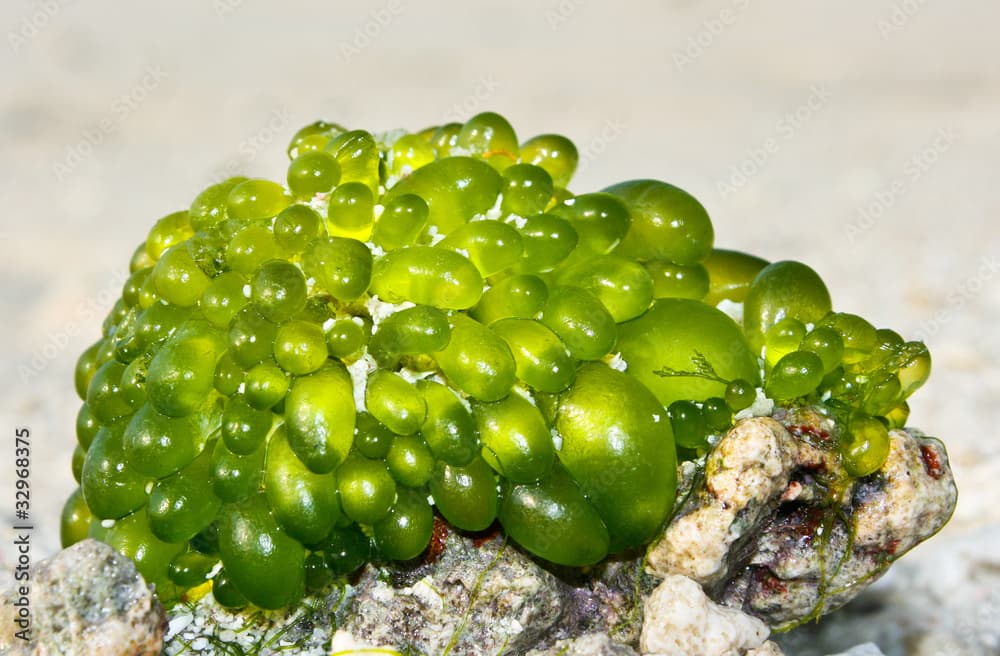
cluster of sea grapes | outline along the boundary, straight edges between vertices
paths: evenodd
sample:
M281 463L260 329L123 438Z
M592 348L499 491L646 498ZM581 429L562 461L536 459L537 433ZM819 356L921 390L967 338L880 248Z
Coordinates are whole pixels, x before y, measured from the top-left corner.
M656 180L634 180L577 196L566 189L578 161L572 142L551 133L519 143L508 121L486 112L460 124L379 136L322 122L302 128L291 141L286 183L236 177L208 187L186 209L159 220L132 257L130 278L104 325L103 337L80 357L75 380L81 398L73 471L81 486L66 503L62 528L64 545L92 535L132 557L166 602L208 583L220 604L281 607L372 560L406 560L421 556L430 542L435 511L457 530L484 531L496 522L523 548L558 565L585 566L652 540L673 508L677 459L698 457L762 391L780 402L821 402L847 426L837 445L849 472L859 477L877 470L887 456L887 428L902 425L908 415L905 399L930 373L927 350L854 315L833 313L825 285L808 266L791 260L772 264L743 253L713 249L713 227L702 205L681 189ZM742 325L715 306L743 303Z

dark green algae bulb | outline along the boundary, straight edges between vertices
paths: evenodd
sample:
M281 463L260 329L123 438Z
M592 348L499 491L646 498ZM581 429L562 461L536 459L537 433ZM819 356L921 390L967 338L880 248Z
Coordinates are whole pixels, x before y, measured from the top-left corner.
M580 195L568 191L578 152L567 138L547 133L521 143L506 119L486 112L462 124L378 135L321 121L302 128L291 140L286 181L232 178L203 189L188 207L158 221L131 257L131 275L103 327L103 336L79 358L75 383L81 399L72 469L80 486L67 501L61 524L65 546L91 535L130 555L167 604L208 583L222 605L280 608L369 562L415 560L427 551L436 514L459 531L487 531L496 524L528 553L561 566L584 567L651 542L672 514L678 460L702 457L760 393L786 404L821 403L846 426L834 445L853 476L875 472L886 458L889 428L903 425L909 412L905 399L927 379L931 362L926 348L850 314L834 313L826 287L814 271L798 261L768 262L743 253L715 248L712 224L703 206L684 190L659 180L632 180ZM715 307L742 303L742 323Z

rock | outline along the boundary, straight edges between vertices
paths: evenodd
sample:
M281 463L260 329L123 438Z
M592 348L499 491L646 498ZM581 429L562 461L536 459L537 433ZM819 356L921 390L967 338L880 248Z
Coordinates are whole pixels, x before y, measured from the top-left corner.
M884 656L883 652L874 643L866 643L854 647L847 651L831 655L832 656Z
M527 652L526 656L637 656L637 652L630 647L614 641L604 633L591 633L576 638L561 640L554 643L550 648L542 650L534 650Z
M348 613L342 626L358 639L375 644L388 645L403 651L431 654L442 653L450 646L452 654L519 654L533 648L543 648L557 639L573 638L590 631L614 631L618 640L625 643L638 636L639 613L635 577L642 574L637 562L625 564L612 561L596 576L583 579L578 587L554 575L502 538L473 539L451 532L445 540L444 547L437 559L408 571L397 567L391 570L370 569L357 584L351 605L355 610Z
M52 558L38 563L33 569L31 578L32 642L25 644L13 637L11 630L4 630L0 636L0 654L91 654L133 656L160 654L166 623L162 607L131 561L103 543L88 539L60 552ZM11 590L3 594L0 621L4 627L11 627L16 613Z
M640 640L640 651L651 656L742 656L746 650L761 647L768 637L769 629L762 621L737 610L719 606L710 600L699 585L691 579L680 575L668 575L645 601L645 619Z
M890 453L881 471L854 481L845 474L834 449L839 428L833 421L807 408L777 411L774 418L750 418L739 422L707 456L703 471L660 540L649 552L647 564L655 575L683 574L702 584L714 600L757 616L774 628L785 629L841 607L883 574L894 560L945 525L953 510L958 495L942 444L915 431L890 431Z
M748 650L745 654L745 656L784 656L784 652L778 644L772 641L768 640L761 647Z

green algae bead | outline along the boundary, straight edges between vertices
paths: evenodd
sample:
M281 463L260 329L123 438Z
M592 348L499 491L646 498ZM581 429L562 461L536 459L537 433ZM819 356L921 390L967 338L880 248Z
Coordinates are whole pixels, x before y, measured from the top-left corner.
M461 530L478 531L488 528L496 518L498 503L497 487L494 472L482 458L477 457L464 466L452 466L439 461L429 483L431 495L439 512L451 525Z
M555 393L566 389L572 382L575 375L576 363L565 345L554 332L535 320L511 318L498 321L489 327L507 343L515 359L517 377L530 387L546 392Z
M813 352L822 360L824 375L831 372L840 365L843 360L844 346L844 340L837 331L830 327L824 326L819 326L810 331L803 338L797 350Z
M501 209L508 214L514 214L525 217L537 214L544 211L552 199L554 188L551 176L542 168L532 164L522 163L511 166L504 171L504 187L502 193Z
M147 237L145 248L147 254L153 261L158 260L167 249L188 239L193 233L190 221L190 217L187 211L179 211L166 216L156 222Z
M418 134L408 134L397 139L389 149L387 155L388 170L393 176L405 176L435 160L434 147L424 138Z
M906 401L902 401L885 414L889 429L904 429L910 413L909 405Z
M84 450L88 449L101 425L100 423L90 410L87 404L83 403L78 411L75 424L75 431L78 443Z
M491 165L471 157L448 157L428 164L415 171L386 192L382 202L388 203L404 194L416 194L425 200L429 208L428 229L434 228L439 234L447 234L476 215L483 214L494 205L503 185L502 177Z
M378 146L373 136L368 132L361 130L353 130L336 136L326 145L326 150L334 155L341 167L341 184L355 182L364 184L373 191L378 188L379 176L380 155Z
M244 500L257 491L261 482L266 448L262 444L252 453L245 455L235 454L228 449L223 440L218 440L213 449L210 464L210 482L214 494L224 501L233 502Z
M287 181L289 189L298 197L308 198L318 193L326 193L335 187L340 180L341 174L341 168L335 157L325 151L314 151L301 154L290 163L287 173Z
M757 353L764 344L764 336L771 326L788 316L806 323L817 323L831 311L830 295L823 281L815 271L806 265L796 261L779 261L764 267L753 280L744 301L744 330L753 350Z
M158 538L166 542L186 542L206 528L215 519L222 502L212 491L210 476L211 451L206 449L201 455L175 474L156 483L150 493L147 509L151 531Z
M283 187L278 183L261 179L251 179L240 183L232 188L227 198L227 215L232 218L246 221L272 218L291 203L291 199L286 195Z
M185 589L196 587L208 580L212 571L219 559L193 551L187 551L179 554L171 561L168 567L168 575L171 581L178 586Z
M107 423L130 414L134 411L127 401L122 391L121 382L127 366L115 360L109 360L96 369L89 382L85 399L92 415L101 423Z
M653 280L645 268L637 262L615 255L599 255L580 262L561 272L557 279L560 285L576 286L585 289L598 298L614 319L618 323L637 317L646 311L653 299Z
M396 436L393 432L367 412L358 412L356 422L353 448L367 458L376 459L385 458Z
M132 273L123 285L121 297L126 306L131 307L138 306L140 290L142 286L154 268L152 266L147 268L141 269Z
M97 358L102 342L98 341L88 347L79 357L76 363L74 371L74 387L77 394L81 400L86 401L89 385L99 365Z
M345 128L337 124L321 120L305 126L297 131L290 141L287 151L289 158L293 159L303 152L308 152L312 150L321 149L332 139L342 133L346 132Z
M185 245L181 244L167 250L153 268L151 275L157 294L166 301L174 305L185 307L195 305L199 300L211 281L192 258Z
M738 378L731 381L727 384L724 392L726 403L735 411L740 411L751 406L756 398L756 392L753 383L744 379Z
M322 220L319 214L309 206L298 204L290 206L282 211L275 220L273 231L275 242L282 248L291 253L302 253L313 240L319 236L322 224Z
M83 467L86 457L86 451L77 444L74 448L71 458L71 472L76 483L80 484L82 480Z
M360 182L347 182L339 186L330 194L326 227L330 236L350 238L365 241L369 239L373 227L375 198L371 189L366 185Z
M663 259L684 265L693 265L702 261L711 252L714 241L714 232L710 218L699 201L681 189L660 180L627 180L604 190L622 198L629 208L632 220L630 229L616 250L621 255L637 259Z
M214 391L214 379L216 363L221 348L218 340L207 335L189 337L185 339L170 342L162 347L153 358L148 368L147 387L149 402L156 410L165 415L179 417L191 414L202 406L210 393Z
M612 552L641 545L652 538L672 509L676 487L676 467L674 442L669 420L660 401L640 382L627 374L612 369L601 363L588 363L579 368L574 385L561 395L555 425L563 439L559 459L601 516L610 533Z
M352 455L337 470L337 489L344 514L353 521L368 525L374 524L387 516L396 498L396 484L382 461L368 459L358 455Z
M189 218L191 226L194 231L200 231L205 230L227 219L227 202L229 194L234 187L247 180L242 177L234 177L206 188L195 198L189 210Z
M199 308L203 316L214 326L221 328L227 328L237 313L245 307L249 300L244 293L244 288L248 280L238 272L230 271L221 274L212 280L204 291L200 300Z
M146 242L141 242L133 252L129 262L129 272L134 273L140 270L152 267L155 261L146 250Z
M759 272L770 263L765 260L743 252L723 249L713 249L703 263L708 275L708 291L703 302L713 306L724 300L740 303L744 301L752 283Z
M308 593L317 593L324 589L332 583L334 578L332 572L326 564L323 554L312 552L306 558L304 566L305 570L305 584Z
M890 440L888 431L884 424L875 418L859 415L851 418L846 431L840 436L839 449L842 456L844 465L850 475L857 477L867 476L881 469L887 459L890 447Z
M421 487L429 481L434 469L434 456L424 440L419 435L400 435L393 438L385 457L386 464L392 477L398 484L410 487Z
M274 359L282 369L293 375L306 375L319 369L327 360L327 349L326 336L320 326L314 323L300 320L292 320L279 326L273 345Z
M327 565L335 576L345 576L355 572L371 560L372 552L371 541L356 524L345 527L333 529L329 537L324 541L323 550Z
M88 537L90 526L96 519L87 505L81 488L77 487L64 504L61 514L60 523L60 539L62 548L66 548Z
M452 122L437 127L431 134L428 141L434 149L438 159L449 157L452 148L456 142L458 134L462 127L462 123Z
M896 372L901 382L903 396L908 397L923 385L929 377L932 364L930 352L922 342L909 342L905 345L916 353Z
M561 286L551 290L547 302L542 311L540 321L557 335L564 343L573 357L583 360L593 360L598 359L611 352L615 345L617 334L615 320L598 298L590 292L579 287Z
M505 491L499 510L499 519L505 530L519 545L547 561L566 566L580 567L597 563L608 554L610 546L609 532L597 511L590 504L574 480L560 467L556 467L551 474L538 482L511 486Z
M125 426L123 422L117 422L99 430L86 454L81 475L81 487L88 506L96 518L103 519L118 519L145 505L147 497L145 489L148 479L132 468L126 455L123 443Z
M459 466L467 464L476 456L480 449L476 423L467 408L451 389L440 383L428 380L419 380L416 385L427 403L427 415L421 430L421 435L436 458L448 464Z
M870 322L857 315L846 313L831 313L823 318L819 325L834 328L843 340L843 353L842 360L844 364L849 365L862 363L866 360L875 352L879 342L876 329Z
M771 368L784 356L798 349L806 333L806 327L801 321L789 317L775 323L767 332L765 336L765 362L767 367Z
M417 557L427 548L431 539L434 520L433 513L424 495L415 490L399 490L398 499L387 516L373 526L372 533L376 547L383 557L397 561L406 561Z
M533 482L543 477L552 467L555 455L551 434L543 416L536 406L518 394L512 394L498 402L474 404L473 411L478 426L483 458L495 471L505 478L516 483Z
M371 238L373 243L387 251L409 246L415 243L425 227L429 218L429 209L427 204L421 197L414 194L403 194L395 197L385 205L381 214L375 222Z
M704 401L702 407L702 413L704 416L707 429L712 434L718 434L726 431L733 425L733 411L724 399L720 397L712 397Z
M279 249L271 230L261 225L251 224L238 231L230 240L225 249L225 259L230 269L246 275L252 274L265 262L278 257Z
M255 306L248 306L237 313L230 325L228 333L228 353L239 366L248 369L267 358L271 355L278 326L264 317Z
M668 409L668 413L675 442L680 447L691 449L701 449L707 447L708 428L704 414L701 408L689 401L681 400L671 403Z
M108 531L104 539L107 544L135 562L136 568L146 581L155 585L158 598L168 606L177 593L168 576L168 568L171 561L186 549L185 542L170 543L157 538L151 530L149 519L144 509L117 521Z
M215 601L223 608L235 609L239 609L243 608L249 604L247 597L240 592L223 566L212 579L212 594Z
M823 379L823 362L815 353L804 351L793 351L780 358L769 373L765 382L765 392L769 397L779 400L787 400L806 395L816 390Z
M523 252L522 236L516 229L500 221L482 220L468 223L455 229L437 244L437 248L446 248L463 254L475 265L484 278L505 270L520 260Z
M870 386L862 404L862 410L874 416L880 416L889 413L903 399L901 383L898 376L893 374L877 380L868 382Z
M568 220L578 235L578 252L575 256L584 257L595 254L606 254L619 245L629 232L632 221L628 207L621 199L614 195L602 192L594 192L580 195L566 200L550 212Z
M420 305L402 310L391 315L379 325L378 330L372 337L369 351L378 361L391 360L393 356L400 355L430 354L441 350L450 342L451 330L447 315L434 307Z
M663 260L650 260L642 264L652 279L653 287L652 294L654 299L667 298L686 298L698 300L704 299L709 292L709 275L706 267L700 264L688 266L680 265ZM717 305L706 300L709 305Z
M518 271L529 273L542 273L551 271L570 256L580 240L576 230L570 222L553 214L537 214L526 218L519 228L522 237L523 257L516 267Z
M150 351L163 342L174 335L181 326L191 315L191 310L163 303L157 302L138 315L135 330L136 338L146 351Z
M130 420L124 432L123 446L130 467L140 474L154 478L162 478L179 470L191 462L197 455L198 444L203 438L200 427L201 421L197 416L173 417L163 415L147 404L142 407Z
M240 503L224 506L220 514L219 537L219 549L225 569L235 586L251 603L266 609L275 609L292 605L304 595L304 571L305 551L301 544L285 532L270 514L264 495L257 494Z
M416 387L397 374L390 371L379 370L374 372L368 379L365 392L365 403L369 413L397 435L409 435L417 432L421 427L426 417L426 402Z
M352 301L364 294L372 280L373 262L371 252L363 243L354 239L334 237L316 239L308 248L303 256L303 269L307 274L315 279L317 285L327 291L335 298L342 301Z
M264 317L273 322L284 321L304 309L306 302L307 288L304 275L297 266L284 260L272 260L263 264L254 275L251 286L251 296L257 309Z
M464 315L458 314L452 318L452 334L448 346L433 355L443 373L455 386L474 398L484 401L493 401L504 397L509 393L516 379L516 362L506 342L484 325Z
M348 372L340 365L326 367L315 373L295 379L286 398L284 415L290 447L309 469L320 474L330 472L345 460L352 445L355 423L354 385Z
M414 246L392 251L377 260L373 268L371 291L381 299L393 303L408 301L422 305L430 305L444 309L468 309L478 302L483 292L483 281L478 269L469 259L458 253L444 248L424 246Z
M327 536L340 516L340 508L337 496L337 479L333 473L317 474L309 470L295 454L289 446L285 429L281 427L276 430L267 443L263 481L265 496L274 518L288 534L304 544L315 544Z
M507 318L534 318L541 312L548 298L549 293L546 283L538 276L527 274L519 274L504 278L485 291L481 299L471 312L475 319L486 325L490 325L499 320Z
M499 170L504 170L516 162L519 156L519 144L513 128L505 118L493 112L483 112L472 117L463 125L456 137L455 145L474 155L481 157Z
M345 359L358 354L368 341L368 337L362 326L350 319L342 319L334 322L326 332L326 341L328 353L335 358Z
M248 455L260 448L271 429L273 422L273 413L265 409L258 409L252 406L241 396L232 396L227 402L222 416L221 433L226 446L233 453L239 455Z
M520 146L520 155L523 162L538 166L546 171L551 177L553 184L559 187L567 187L577 167L579 159L578 151L572 141L562 135L552 134L545 134L534 137Z

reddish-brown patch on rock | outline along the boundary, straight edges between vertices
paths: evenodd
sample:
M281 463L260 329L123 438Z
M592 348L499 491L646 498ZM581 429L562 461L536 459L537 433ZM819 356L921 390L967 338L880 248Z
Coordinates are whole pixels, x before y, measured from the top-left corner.
M936 480L940 479L944 472L939 455L933 447L926 445L921 445L920 450L925 469L930 476Z

